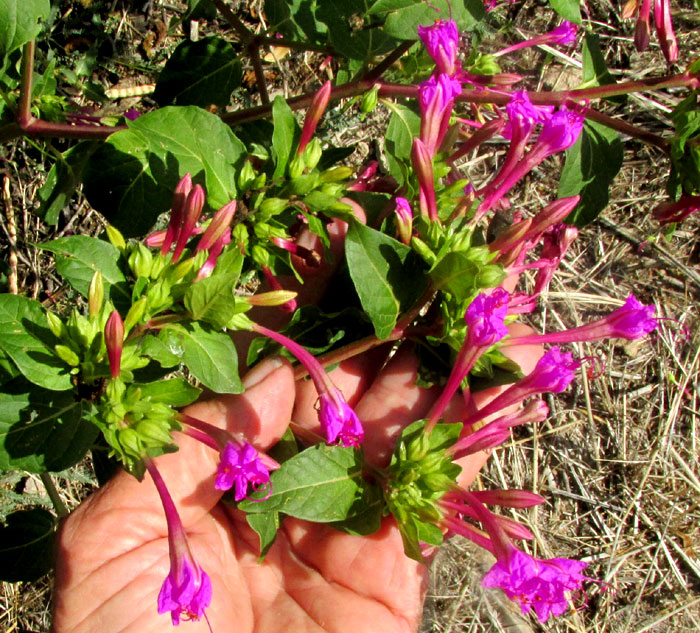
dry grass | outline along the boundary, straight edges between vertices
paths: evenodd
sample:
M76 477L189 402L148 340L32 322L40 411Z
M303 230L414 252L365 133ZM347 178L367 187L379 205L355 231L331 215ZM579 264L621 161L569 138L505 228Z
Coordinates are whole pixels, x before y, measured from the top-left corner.
M490 556L458 537L445 546L436 559L422 630L426 633L490 632L529 633L536 631L595 633L693 632L700 630L700 488L698 406L700 378L700 342L696 308L700 287L698 219L689 220L669 238L663 238L647 213L662 196L667 165L656 151L628 141L623 172L618 177L605 216L582 232L531 322L543 331L578 325L621 304L630 291L675 321L664 321L658 333L639 344L608 342L578 346L580 356L600 356L605 362L604 374L592 379L583 376L565 395L549 399L551 417L539 427L518 430L511 442L497 451L477 482L477 486L523 488L539 492L549 500L543 507L512 513L536 535L528 551L541 557L566 556L586 559L591 579L587 604L572 604L572 613L544 625L526 617L497 590L484 590L478 581L493 562ZM41 183L42 166L25 141L6 154L14 222L19 239L19 287L24 293L44 297L60 286L49 263L30 243L57 236L30 213L36 189ZM50 577L33 584L3 584L0 593L0 632L49 630ZM602 46L610 45L610 59L642 74L662 74L658 48L644 55L630 54L629 25L624 32L603 29ZM667 125L667 111L679 96L652 93L628 106L634 109L633 122L659 130ZM326 77L301 76L318 61L305 58L295 66L288 61L275 64L273 80L280 91L292 94ZM529 79L532 86L562 87L576 71L577 55L542 63ZM552 172L541 169L514 198L515 207L537 209L552 198ZM339 131L343 141L358 144L363 157L375 150L368 127L354 120ZM684 58L697 57L700 39L687 22L677 23ZM62 233L90 221L90 211L80 201L60 223ZM65 483L60 487L68 504L75 506L88 489ZM545 30L532 20L537 3L529 2L518 19L531 32ZM598 18L619 26L608 3L598 3ZM469 166L473 176L493 170L493 165L483 160ZM530 62L541 60L542 53L533 52ZM691 336L685 341L682 325ZM7 214L1 224L8 228Z

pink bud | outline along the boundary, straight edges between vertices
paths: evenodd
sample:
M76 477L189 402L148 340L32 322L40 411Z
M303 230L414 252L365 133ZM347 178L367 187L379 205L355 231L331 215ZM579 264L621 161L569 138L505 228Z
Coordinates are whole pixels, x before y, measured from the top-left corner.
M300 155L305 149L314 134L319 122L325 111L329 103L332 90L332 86L330 81L326 81L314 96L311 104L305 118L303 128L301 133L297 155Z
M182 225L178 235L175 250L173 254L173 262L177 262L188 241L192 235L203 208L205 200L205 193L202 187L197 184L190 192L185 203L184 214Z
M202 236L196 248L196 251L209 250L225 231L231 223L235 214L238 201L234 200L224 206L216 212L205 232Z
M409 201L402 197L396 197L395 220L399 237L402 243L409 245L411 240L412 234L413 213Z
M412 147L412 162L415 173L419 183L420 193L420 205L421 215L432 221L438 221L434 184L432 161L430 153L426 146L420 138L415 138Z
M161 254L164 255L169 251L173 242L177 240L181 229L187 197L192 189L192 181L190 173L186 173L184 177L179 182L175 189L173 199L171 217L165 237L161 247Z
M112 379L118 378L120 372L120 364L123 347L124 331L124 327L123 322L118 312L114 310L109 317L105 326L104 337L107 350L111 374Z

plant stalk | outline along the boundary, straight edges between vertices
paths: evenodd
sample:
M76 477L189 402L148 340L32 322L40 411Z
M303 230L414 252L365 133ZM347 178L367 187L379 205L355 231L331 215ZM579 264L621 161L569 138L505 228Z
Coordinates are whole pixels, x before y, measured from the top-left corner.
M40 474L41 480L52 503L59 519L68 516L69 512L62 500L49 473L45 472Z

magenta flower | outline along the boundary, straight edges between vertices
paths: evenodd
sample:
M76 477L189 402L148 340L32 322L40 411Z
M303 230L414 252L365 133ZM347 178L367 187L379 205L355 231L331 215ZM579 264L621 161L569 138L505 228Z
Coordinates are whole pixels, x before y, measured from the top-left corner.
M144 458L144 463L155 485L162 502L168 529L168 538L170 565L170 570L160 590L157 603L158 613L171 612L172 625L179 626L180 619L189 620L199 620L202 616L206 617L204 612L211 602L212 590L210 579L194 558L189 546L185 530L169 491L154 463L148 458Z
M336 443L342 446L358 446L364 438L364 432L361 422L340 391L333 383L323 367L310 353L297 343L283 335L258 324L253 324L252 331L270 338L282 345L292 353L307 370L315 386L319 396L319 418L327 443L332 444Z
M574 373L580 366L580 362L572 357L571 353L562 353L558 347L552 347L539 360L532 372L511 386L463 422L465 428L512 405L518 404L527 398L536 394L546 392L552 392L557 393L565 390L575 377Z
M654 318L655 306L644 306L631 294L622 306L603 318L582 326L559 332L529 335L510 339L506 342L506 346L533 343L566 343L599 340L607 338L623 338L629 340L640 338L654 330L658 325L658 320Z
M461 83L445 74L441 74L437 76L433 76L419 86L419 102L422 114L420 138L424 142L429 153L433 155L438 151L447 131L454 103L454 98L461 93Z
M565 106L561 106L559 110L552 115L545 123L538 139L538 144L547 148L547 155L566 150L574 144L580 135L585 118L583 114L574 110L570 110Z
M198 620L205 615L204 611L210 605L212 594L212 589L210 580L207 574L195 563L194 567L185 557L179 564L177 568L172 567L161 588L158 598L158 613L162 614L167 612L171 613L172 624L176 626L180 624L180 618L187 620Z
M510 296L506 290L499 287L488 293L481 293L473 300L466 311L465 318L467 325L467 337L469 346L489 347L507 335L508 331L504 323L507 313Z
M457 59L457 54L459 42L459 34L456 23L451 20L436 20L434 24L428 27L418 26L418 34L429 54L435 62L438 72L450 75L455 74L459 69L459 63Z
M537 123L543 124L550 118L554 109L552 106L536 106L532 104L526 91L524 90L513 91L510 100L505 109L508 117L508 121L502 133L505 138L513 139L518 141L523 137L527 137L532 131Z
M105 325L104 336L110 368L111 376L114 379L118 377L120 373L120 366L123 347L124 335L124 324L117 310L113 310Z
M502 288L497 288L488 293L481 293L472 302L466 311L465 318L467 326L467 334L455 361L444 389L430 410L425 428L425 433L430 433L444 412L451 399L475 364L488 348L501 339L508 333L503 322L508 310L509 293ZM496 431L483 439L484 445L505 439L507 432Z
M221 453L221 458L216 472L215 488L219 490L228 490L235 486L234 498L237 502L247 497L249 485L256 491L270 487L270 477L268 469L260 458L258 451L247 442L243 442L238 445L228 441Z
M540 622L546 622L551 615L558 616L562 614L568 609L567 592L578 591L587 578L579 572L587 566L585 562L561 558L542 560L534 558L510 545L508 557L504 560L499 560L483 578L482 585L487 588L496 587L501 588L510 599L519 603L525 615L533 608Z
M501 50L494 54L495 58L524 48L545 45L554 45L567 46L575 43L577 30L577 25L565 21L550 32L513 45Z
M319 395L319 418L328 444L338 444L342 446L356 446L361 444L364 437L364 430L360 421L353 409L349 406L338 389L335 388Z

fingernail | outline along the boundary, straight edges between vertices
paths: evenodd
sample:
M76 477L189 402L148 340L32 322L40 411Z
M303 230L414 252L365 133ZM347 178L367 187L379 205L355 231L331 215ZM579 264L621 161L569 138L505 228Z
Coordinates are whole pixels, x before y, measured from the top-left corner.
M264 360L247 373L242 382L242 383L246 390L251 388L260 383L276 370L280 368L284 363L283 357L278 356L274 356Z

